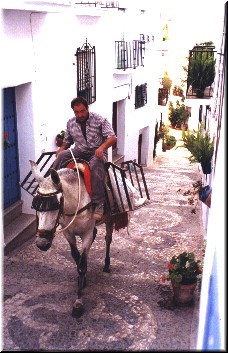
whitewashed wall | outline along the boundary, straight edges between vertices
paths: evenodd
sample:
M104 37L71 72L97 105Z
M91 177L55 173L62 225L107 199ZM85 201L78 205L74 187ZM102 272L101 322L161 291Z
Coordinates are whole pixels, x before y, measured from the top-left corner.
M114 71L115 57L115 41L123 38L124 31L128 41L139 40L141 33L148 34L152 40L153 34L159 32L156 27L159 23L158 13L153 15L155 26L149 26L148 18L142 14L137 15L131 11L124 13L114 9L104 12L93 12L89 15L76 9L72 11L55 11L51 7L50 11L39 12L18 10L2 10L2 19L4 54L2 84L2 88L16 86L16 94L19 149L20 177L22 181L30 169L29 159L37 160L42 152L52 151L56 150L55 135L65 128L67 120L72 116L70 102L76 95L76 66L74 66L76 49L84 44L87 38L88 43L96 48L96 102L90 106L90 110L100 113L112 122L112 103L118 100L118 151L125 156L125 160L138 158L138 142L139 134L143 133L142 158L142 163L149 165L153 163L153 152L154 130L156 121L160 119L160 113L157 107L158 78L160 73L158 56L156 52L156 46L152 42L146 46L145 65L127 73ZM148 103L143 107L135 110L135 86L146 82L148 86ZM25 202L23 212L32 213L30 195L22 189L22 198ZM132 33L132 18L136 19ZM111 149L109 149L109 160L111 160Z

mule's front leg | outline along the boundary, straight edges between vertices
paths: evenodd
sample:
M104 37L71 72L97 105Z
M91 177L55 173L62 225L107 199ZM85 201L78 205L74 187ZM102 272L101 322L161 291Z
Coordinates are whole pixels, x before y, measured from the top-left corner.
M84 308L83 310L82 296L82 292L83 288L86 286L86 282L87 262L87 256L85 250L84 250L80 258L79 263L77 267L78 275L79 273L78 283L78 287L77 298L74 304L73 305L72 316L78 318L83 314Z

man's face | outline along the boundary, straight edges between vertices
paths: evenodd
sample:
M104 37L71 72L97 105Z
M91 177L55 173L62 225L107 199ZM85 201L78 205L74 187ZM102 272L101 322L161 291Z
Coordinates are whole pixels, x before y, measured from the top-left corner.
M73 110L77 120L81 121L79 122L84 122L88 117L89 112L88 111L83 104L78 104L80 105L75 105L73 108Z

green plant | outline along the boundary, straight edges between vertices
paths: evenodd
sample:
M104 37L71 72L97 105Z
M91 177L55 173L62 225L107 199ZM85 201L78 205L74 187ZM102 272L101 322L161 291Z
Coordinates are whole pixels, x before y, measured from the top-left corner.
M165 282L165 280L172 281L172 282L176 287L180 284L191 284L196 282L197 280L198 275L202 274L202 264L201 260L195 260L195 256L194 253L185 251L184 252L176 256L176 255L172 257L168 265L167 264L168 271L168 275L166 276L162 276L162 281Z
M165 146L170 146L171 148L175 146L176 144L176 140L175 136L168 134L167 134L164 139L164 142Z
M203 169L211 163L214 151L214 138L211 138L210 135L209 130L204 130L202 123L199 129L200 130L193 130L193 132L190 132L190 130L184 131L183 129L182 134L183 145L177 147L184 147L188 149L191 154L190 158L189 156L189 160L192 164L196 162L200 163Z
M184 93L183 89L179 86L175 85L173 88L173 95L177 96L184 97Z
M57 137L63 139L64 139L65 134L65 130L61 130L61 132L57 134Z
M158 135L159 139L164 139L167 134L168 136L170 129L169 127L166 123L166 125L163 123L162 123L159 129Z
M162 83L163 84L163 88L166 88L169 92L172 84L172 81L169 76L167 71L164 71L164 75Z
M170 148L174 147L176 143L176 139L175 136L169 134L170 130L170 129L168 125L163 123L162 124L160 127L158 134L159 139L162 139L162 147L164 151L168 145Z
M168 32L168 25L166 24L162 26L164 27L162 29L163 33L163 41L165 41L169 39Z
M188 120L190 113L187 109L183 102L182 105L177 99L176 104L175 108L172 102L170 100L169 105L169 120L172 126L177 128L181 128L182 124L186 124L188 121Z
M210 86L214 82L215 74L215 67L216 59L214 59L214 47L212 42L196 44L190 52L188 69L187 70L187 90L192 85L192 89L196 91L197 97L202 98L204 95L204 91L206 87Z

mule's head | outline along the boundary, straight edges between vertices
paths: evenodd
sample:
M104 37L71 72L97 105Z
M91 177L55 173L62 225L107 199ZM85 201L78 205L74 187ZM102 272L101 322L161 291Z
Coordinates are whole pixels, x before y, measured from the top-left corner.
M57 227L59 223L59 219L62 213L63 209L63 197L60 179L58 173L52 169L49 177L44 178L40 172L35 162L30 161L31 167L32 172L39 186L38 187L36 194L33 199L32 206L36 211L37 218L36 244L39 249L43 251L47 251L51 247L52 243Z

